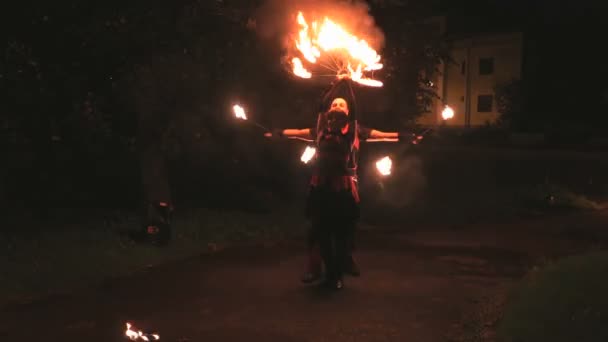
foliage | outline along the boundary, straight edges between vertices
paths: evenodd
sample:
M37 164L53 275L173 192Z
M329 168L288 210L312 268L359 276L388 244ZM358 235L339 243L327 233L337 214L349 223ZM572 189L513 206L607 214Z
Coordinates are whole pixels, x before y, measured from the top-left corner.
M385 32L386 47L382 50L385 58L385 86L384 91L389 97L384 106L379 106L376 111L390 113L381 118L390 126L399 126L410 125L421 115L430 110L430 106L434 100L438 98L436 83L437 78L441 76L438 67L440 63L446 63L449 59L449 54L441 30L441 18L433 16L437 7L437 1L424 2L420 1L378 1L371 12L378 17L378 23Z
M549 183L543 183L535 186L531 186L522 191L519 191L518 196L523 205L531 209L552 210L595 210L603 208L600 204L590 199L583 195L576 193L561 185Z
M165 248L134 244L126 235L138 226L137 219L131 215L119 215L109 219L89 216L86 221L58 229L35 232L33 227L22 227L16 232L0 232L0 244L7 247L0 252L0 270L3 281L0 285L0 306L15 301L26 301L50 294L69 292L83 287L96 286L108 278L132 275L152 265L162 264L221 249L238 242L255 243L273 243L279 240L303 234L305 226L293 222L293 213L288 208L272 215L202 210L196 210L178 213L174 221L174 238L171 244Z
M518 130L526 129L525 124L530 121L523 117L523 103L522 80L512 80L510 81L496 85L495 89L497 108L498 112L500 115L498 122L499 125L505 128Z
M268 150L262 139L254 138L259 132L235 129L235 123L227 120L229 104L234 101L246 102L254 119L280 127L310 125L309 113L320 90L293 82L280 66L281 46L261 43L250 18L261 1L206 1L188 0L171 2L121 1L112 0L97 4L68 0L51 3L33 0L19 3L14 11L4 11L1 16L0 99L5 114L0 117L0 149L5 157L4 165L11 165L0 170L0 201L10 204L43 208L51 204L60 205L108 206L133 204L140 195L142 183L148 197L162 197L171 192L171 172L165 164L168 157L174 164L198 164L198 170L226 168L218 174L230 174L248 168L253 174L264 175L285 164L267 164L251 157ZM363 91L362 100L371 103L369 112L384 112L384 116L369 115L370 124L393 129L414 118L434 94L428 82L434 72L434 66L441 57L437 36L429 36L419 18L424 17L428 6L421 2L377 1L371 5L379 25L386 32L389 43L382 53L386 58L386 86L382 90L384 101L377 101L375 92ZM390 15L396 11L409 14L405 21ZM232 160L241 160L237 167Z

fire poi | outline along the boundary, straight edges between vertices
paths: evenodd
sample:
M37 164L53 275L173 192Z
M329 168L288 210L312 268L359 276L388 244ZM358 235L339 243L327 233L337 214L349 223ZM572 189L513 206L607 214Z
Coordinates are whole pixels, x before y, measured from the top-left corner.
M233 108L234 113L237 119L247 120L247 117L245 111L243 107L239 105L234 105Z
M304 164L306 164L315 156L316 152L316 148L309 146L307 146L302 155L300 159Z
M249 122L266 131L268 131L268 129L264 126L254 121L249 120L246 114L245 110L241 105L235 104L233 107L233 112L236 118L239 119Z
M450 106L446 105L442 112L442 116L443 120L449 120L453 118L454 116L454 111Z
M392 161L390 157L386 156L376 162L376 167L378 171L381 175L386 176L390 175L392 170Z
M365 39L360 38L371 32L350 32L345 25L341 25L327 15L315 16L309 16L302 11L298 11L294 17L293 30L289 35L289 40L291 45L290 60L293 74L303 79L307 79L330 76L335 79L347 78L359 84L374 87L383 87L383 82L373 78L373 72L382 69L381 57L378 53ZM267 137L272 135L266 127L254 121L249 120L244 108L238 104L233 106L234 114L237 118L251 123L266 131ZM401 141L402 137L372 137L363 140L369 142L396 142ZM308 145L301 156L301 161L306 164L314 157L316 150ZM454 118L454 110L447 104L442 112L443 121ZM429 128L420 134L411 136L410 144L418 144L432 128ZM307 66L317 69L321 68L333 72L329 75L310 71ZM314 142L309 137L297 136L284 136L288 138Z
M296 56L291 59L294 75L307 79L321 76L312 73L303 64L302 58L310 64L320 66L334 73L337 78L347 77L360 84L373 87L382 87L383 83L366 75L384 67L380 62L382 58L366 41L349 32L344 28L326 16L319 20L315 19L309 23L302 12L298 12L296 20L299 30L294 34L293 43L300 56Z
M132 324L127 322L126 324L126 328L125 335L129 340L134 341L155 341L160 340L160 336L158 334L154 333L145 333L140 330L137 330Z

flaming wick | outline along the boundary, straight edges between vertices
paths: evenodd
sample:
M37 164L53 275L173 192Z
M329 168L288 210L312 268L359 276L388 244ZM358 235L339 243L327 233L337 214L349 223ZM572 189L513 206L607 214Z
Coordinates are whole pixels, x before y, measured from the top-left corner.
M445 107L442 112L442 116L443 120L449 120L453 118L454 116L454 111L449 105L445 105Z
M379 173L384 176L387 176L391 174L392 162L391 158L387 156L384 157L376 162L376 167Z
M300 159L305 164L306 164L313 158L316 153L316 149L314 147L308 146L307 146Z
M300 59L296 57L295 56L292 60L293 66L294 67L293 71L296 76L307 79L312 77L312 75L309 71L305 69Z
M294 42L296 48L307 62L319 65L337 73L333 76L340 78L345 76L349 77L354 81L363 85L375 87L383 87L383 82L365 77L363 73L382 69L384 65L380 63L381 57L366 41L352 34L326 16L322 21L313 20L310 26L301 11L297 14L297 22L299 30ZM295 57L291 59L294 75L304 78L311 78L312 74L305 68L300 58ZM322 53L329 53L330 60L324 62L320 60ZM340 50L339 54L333 53Z
M247 116L243 107L237 104L233 106L233 111L237 119L241 119L242 120L247 121L268 132L270 132L270 130L264 126L254 121L248 120Z
M144 333L140 330L135 331L130 328L134 327L129 323L127 321L126 325L127 329L125 332L125 336L127 336L130 340L135 341L139 340L140 339L144 341L150 341L150 339L156 340L160 340L160 336L157 334L152 334Z
M236 118L244 120L247 120L247 117L245 111L243 107L237 104L233 106L233 110L236 117Z

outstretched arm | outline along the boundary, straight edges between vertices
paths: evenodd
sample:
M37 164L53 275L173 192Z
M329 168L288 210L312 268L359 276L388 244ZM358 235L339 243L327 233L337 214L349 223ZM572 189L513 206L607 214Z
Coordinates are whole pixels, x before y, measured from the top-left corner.
M362 127L360 130L360 134L362 138L365 142L408 142L416 144L423 138L418 136L414 133L410 132L386 132L375 129L373 129Z
M265 133L264 136L269 138L273 137L278 138L285 138L302 140L307 141L313 141L315 135L309 127L304 129L277 129L270 132ZM337 96L340 86L344 84L347 80L341 80L331 85L329 89L325 92L320 101L318 105L318 112L321 113L325 111L329 105L333 98ZM321 127L317 127L318 131ZM320 124L317 122L317 126Z
M282 137L291 139L295 139L307 141L312 141L313 137L310 128L304 129L279 129L272 132L268 132L263 135L266 137Z
M370 133L369 134L369 138L365 140L367 140L374 139L378 141L398 141L399 139L399 132L386 132L374 129L371 129Z

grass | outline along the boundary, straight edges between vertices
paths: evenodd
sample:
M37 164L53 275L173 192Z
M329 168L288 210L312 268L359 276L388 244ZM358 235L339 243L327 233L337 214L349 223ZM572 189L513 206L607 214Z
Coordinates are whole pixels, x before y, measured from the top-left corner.
M468 192L460 189L424 189L417 194L421 200L413 200L403 206L389 198L381 200L376 199L383 194L379 191L376 195L370 191L363 196L363 216L366 221L380 225L397 225L411 227L417 227L427 224L432 224L444 226L462 226L478 223L504 223L523 218L540 217L551 214L579 211L590 211L602 209L606 206L566 186L553 183L540 183L533 185L526 186L514 184L510 187L505 186L492 188L479 186L475 187L471 186Z
M608 252L592 252L587 254L565 258L540 269L533 271L510 295L501 321L497 333L498 340L507 342L544 341L608 341L608 330L605 323L608 316L608 260Z
M371 168L362 179L363 216L369 223L386 224L405 229L421 227L428 223L444 226L450 225L461 227L482 221L503 222L518 216L542 214L553 211L584 210L598 209L602 206L582 194L582 184L590 183L605 196L605 176L608 165L600 156L520 150L437 148L396 156L395 177L377 180L371 161L391 151L384 145L365 146L367 165ZM35 231L17 234L0 232L0 305L10 300L21 300L89 284L95 284L104 278L128 274L152 264L157 264L192 256L228 243L256 240L278 239L302 232L306 223L301 212L285 211L281 209L268 214L252 214L204 210L176 213L174 224L175 239L170 246L161 249L132 243L124 233L139 226L135 217L126 217L109 225L100 220L58 228L44 226ZM378 188L375 183L381 183L385 188ZM526 183L537 186L523 187Z
M601 204L571 190L566 187L557 184L549 183L543 183L535 186L518 191L516 197L519 205L540 210L597 210L604 208Z
M177 260L197 255L207 251L212 251L231 243L247 241L273 241L298 235L304 231L306 223L304 219L293 219L303 216L288 210L271 214L250 214L241 212L215 211L201 209L176 214L174 221L174 239L169 246L162 248L141 244L136 244L127 237L127 232L138 228L139 223L135 216L124 216L120 221L109 225L100 220L84 225L67 226L60 229L40 230L32 234L0 234L0 245L4 255L0 255L0 306L13 302L24 302L49 294L68 292L75 289L98 284L105 278L131 274L148 266Z

